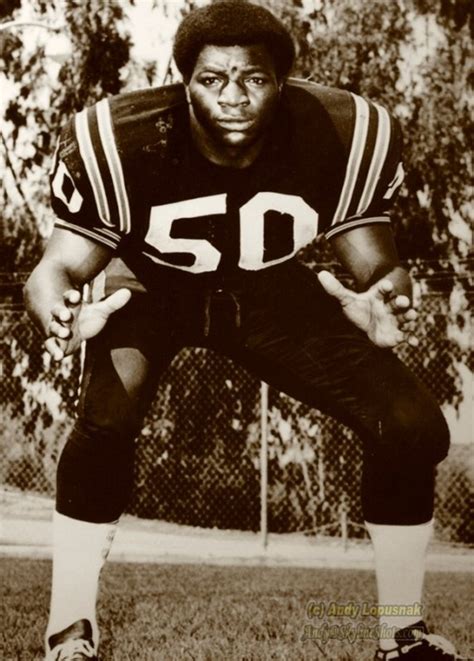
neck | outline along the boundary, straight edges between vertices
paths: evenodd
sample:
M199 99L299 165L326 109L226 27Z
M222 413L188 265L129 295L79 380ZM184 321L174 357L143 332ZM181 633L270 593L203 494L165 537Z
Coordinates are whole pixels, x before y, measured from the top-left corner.
M251 165L255 160L261 151L264 141L264 136L251 145L239 146L216 144L212 137L207 134L201 125L191 113L190 120L191 135L194 143L199 152L208 160L217 165L224 167L231 167L239 169L245 168Z

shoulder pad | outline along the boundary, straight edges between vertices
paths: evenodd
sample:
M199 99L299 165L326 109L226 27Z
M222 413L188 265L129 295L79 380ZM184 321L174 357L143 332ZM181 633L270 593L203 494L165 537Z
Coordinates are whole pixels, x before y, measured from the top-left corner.
M398 122L380 105L351 92L329 87L298 79L289 79L285 91L290 111L294 117L298 136L316 153L323 153L332 181L338 181L337 202L331 212L330 225L336 225L347 219L364 216L375 208L374 203L385 193L390 182L394 177L400 162L401 137Z
M104 225L118 229L122 233L129 234L131 227L130 200L130 174L139 170L144 155L148 152L165 156L171 152L172 138L177 132L173 131L177 114L186 103L183 85L177 84L164 87L141 90L106 98L76 114L63 130L60 151L60 157L66 160L77 184L81 185L86 195L90 193L94 201L98 216Z
M166 151L169 138L175 123L176 112L185 106L186 102L183 84L175 84L157 88L153 88L136 91L115 96L108 99L115 134L120 152L129 156L140 151Z
M332 128L336 133L343 146L347 146L350 142L352 135L352 128L354 113L354 104L351 93L345 90L337 89L300 79L290 78L287 84L287 92L289 104L303 126L311 127L320 126L322 121L325 123L329 121Z

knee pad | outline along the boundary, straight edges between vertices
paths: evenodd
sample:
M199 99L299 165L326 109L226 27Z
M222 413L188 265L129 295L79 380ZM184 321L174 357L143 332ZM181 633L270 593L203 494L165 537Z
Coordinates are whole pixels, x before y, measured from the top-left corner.
M131 406L130 399L125 392L120 399L114 389L114 396L101 394L98 398L88 396L87 401L81 404L79 411L81 421L79 427L83 432L89 435L100 436L105 439L110 436L119 438L124 437L136 437L140 433L143 416L136 406Z
M434 501L435 467L429 464L416 467L408 463L406 467L400 470L386 467L381 470L365 461L363 470L362 485L362 507L364 519L370 523L389 525L415 525L427 522L433 518Z
M362 501L365 520L370 522L391 525L413 525L426 522L433 517L435 465L447 455L449 444L449 432L447 424L437 404L430 398L424 398L422 392L420 396L392 402L390 410L378 426L376 438L372 437L365 445L362 491Z
M450 435L447 423L437 403L430 398L423 397L424 392L414 398L394 401L391 409L381 423L379 429L379 451L388 455L384 459L398 463L402 466L407 463L413 463L418 466L426 464L434 466L447 456L450 443Z
M75 519L98 523L110 522L119 518L128 502L133 483L134 437L119 435L106 431L94 429L78 421L75 426L61 454L57 472L57 509L60 513Z

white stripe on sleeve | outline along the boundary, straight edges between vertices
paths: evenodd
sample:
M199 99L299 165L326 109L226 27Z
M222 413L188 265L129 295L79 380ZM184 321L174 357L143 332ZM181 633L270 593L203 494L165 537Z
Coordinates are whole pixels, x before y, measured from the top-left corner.
M104 186L91 138L90 133L87 114L87 110L85 109L76 115L75 120L76 135L80 154L84 164L93 192L99 216L104 224L113 227L113 223L110 220L110 212Z
M130 211L129 202L126 190L122 166L115 139L112 124L110 109L107 99L104 99L97 104L97 114L99 133L111 175L119 213L120 225L120 230L125 233L130 233Z
M388 113L385 109L377 104L374 104L376 109L378 118L377 135L374 150L365 185L356 213L356 215L363 215L370 205L373 199L376 188L384 165L388 150L391 134L390 119Z
M338 205L331 224L334 225L344 220L347 214L359 173L367 139L370 113L368 103L361 97L351 93L355 103L355 121L351 147L347 167Z
M114 240L106 236L98 229L92 230L79 225L74 224L59 218L57 218L54 226L75 232L84 236L95 240L115 250L120 240Z
M389 224L390 220L389 216L383 215L379 216L370 218L359 218L341 223L329 229L325 234L326 240L338 234L349 230L368 225L377 224Z

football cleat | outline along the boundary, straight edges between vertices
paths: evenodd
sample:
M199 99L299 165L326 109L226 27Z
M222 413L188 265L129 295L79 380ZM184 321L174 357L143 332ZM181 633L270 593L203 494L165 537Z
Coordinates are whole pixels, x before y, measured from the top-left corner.
M398 659L405 661L452 661L463 659L456 654L455 648L448 640L441 636L429 633L424 621L419 622L399 630L395 635L396 648L388 651L379 649L376 653L374 661L390 661Z
M48 650L46 656L45 661L99 661L94 647L92 629L91 623L85 618L74 623L62 631L49 637L48 642Z

